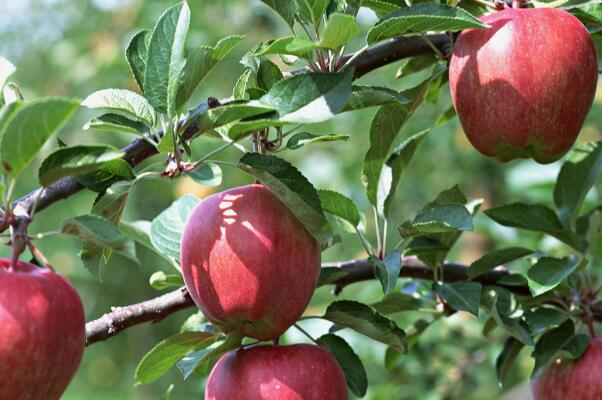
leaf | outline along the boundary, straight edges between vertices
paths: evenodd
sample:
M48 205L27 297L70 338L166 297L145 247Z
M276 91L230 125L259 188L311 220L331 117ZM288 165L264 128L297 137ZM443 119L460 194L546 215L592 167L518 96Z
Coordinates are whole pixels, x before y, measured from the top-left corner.
M460 281L448 284L433 283L433 291L443 298L451 308L457 311L466 311L471 313L478 317L479 313L479 308L481 296L481 284L477 282L465 281Z
M561 259L550 257L543 257L538 260L539 261L528 270L527 275L529 287L533 296L538 296L553 289L572 273L580 264L576 259L566 258Z
M43 162L39 170L39 179L42 186L47 187L52 183L63 177L80 174L94 170L110 161L120 159L125 153L118 149L110 146L100 145L78 145L76 146L60 148L49 155Z
M107 219L97 215L81 215L63 221L60 226L60 232L63 234L73 236L90 242L102 247L106 247L121 254L132 257L129 253L127 246L127 239L123 237L111 222Z
M393 105L382 106L377 112L372 122L370 130L370 147L365 156L362 174L366 187L368 199L373 206L377 206L377 196L381 173L391 147L397 136L399 131L403 125L409 118L424 98L428 85L429 79L416 87L400 94L411 101L403 106Z
M195 349L200 347L204 347L215 341L218 338L213 334L198 332L187 332L177 334L159 343L148 352L143 358L138 365L135 373L136 385L152 383L160 378L184 356Z
M297 6L297 11L298 15L301 19L301 21L312 25L317 28L320 24L321 19L325 12L331 0L296 0Z
M0 153L4 171L16 179L29 164L38 153L47 140L65 125L79 108L79 101L58 97L52 97L27 102L19 103L15 106L9 107L8 114L2 114L8 118L2 121L3 128L0 134L1 142Z
M119 114L108 113L89 121L83 128L85 130L90 130L90 129L110 132L127 133L139 136L143 136L149 133L149 128L142 122L132 120Z
M532 335L538 335L558 327L568 319L570 315L565 312L556 309L544 307L541 307L534 310L528 310L524 313L523 317L529 328Z
M317 287L319 287L331 284L342 278L350 274L348 272L339 268L333 267L322 267L320 270L320 274L318 284L317 282Z
M444 113L443 113L439 116L435 122L434 127L435 128L437 128L443 125L447 122L452 119L456 116L456 113L454 108L452 104Z
M381 284L385 295L391 293L395 287L401 268L401 253L396 250L387 253L383 260L381 260L376 257L371 255L368 259L368 262L375 267L375 273Z
M181 274L166 274L162 271L157 271L150 276L149 282L150 286L154 289L159 290L171 289L180 287L184 286L184 282L183 278Z
M264 57L260 62L256 77L257 84L259 88L265 90L266 92L270 89L279 81L283 79L283 75L279 67L274 63L268 59Z
M356 354L351 346L342 338L333 334L326 334L317 339L317 344L327 349L335 358L341 367L345 375L348 387L354 395L361 398L366 394L368 384L366 372L360 359Z
M184 357L176 365L186 380L193 372L200 376L207 376L217 361L225 354L241 346L243 336L239 332L233 331L228 334L224 341L215 346L196 351Z
M211 163L203 163L201 166L192 171L186 172L186 175L192 178L196 182L202 185L210 187L215 187L220 185L222 181L222 171L218 164Z
M82 106L92 109L104 109L124 114L134 118L142 122L150 128L154 127L156 123L156 114L155 110L149 102L142 96L132 91L123 89L102 89L91 94L82 102Z
M274 156L255 153L247 153L239 160L239 167L243 170L256 178L273 192L289 209L295 215L308 231L323 246L329 243L332 237L332 231L321 207L320 199L316 190L310 182L293 166L286 161Z
M530 334L525 325L519 318L510 318L511 311L511 293L506 289L499 287L488 287L482 290L482 294L481 303L484 308L487 309L491 316L500 327L508 334L526 345L531 346L534 344Z
M93 191L99 192L103 192L114 183L121 180L131 180L135 178L135 174L129 164L124 159L117 159L104 164L92 172L76 176L75 179L81 185Z
M170 264L177 270L180 271L179 265L171 258L160 252L152 243L150 238L151 222L140 220L131 222L125 221L121 221L118 228L121 234L150 250L155 254L158 255Z
M143 90L147 99L157 111L171 115L175 115L176 97L186 62L184 53L185 49L185 41L189 26L190 18L190 9L185 1L168 9L159 19L154 28L149 42L145 72L143 83Z
M560 220L568 230L574 229L577 215L586 196L598 178L602 173L602 146L598 141L593 150L584 158L580 161L575 163L566 160L561 169L554 190L554 201L557 208L557 213Z
M180 248L181 238L186 220L199 201L195 196L189 194L181 197L173 203L156 217L151 223L150 238L154 247L163 254L176 260L180 260Z
M16 67L9 61L6 59L2 57L0 57L0 92L2 91L8 80L12 74L16 71Z
M288 25L292 28L295 20L296 8L296 2L289 0L261 0L262 2L275 11L285 20Z
M349 70L341 73L307 73L295 75L277 82L267 93L258 100L259 104L274 108L278 111L279 121L293 123L315 123L324 121L339 113L344 107L351 92L351 86L353 71Z
M409 295L401 293L389 293L383 297L377 302L370 305L378 312L385 315L406 311L413 311L417 310L423 306L423 301L419 298Z
M199 132L198 134L210 131L238 120L248 118L273 112L274 108L255 102L250 103L238 103L220 106L214 108L208 109L197 117L196 117L194 122Z
M491 209L485 211L486 215L501 225L541 232L552 236L574 248L578 248L579 242L575 234L565 229L553 210L543 205L530 205L522 203L514 203Z
M238 79L233 89L233 96L235 100L244 100L250 98L247 94L247 90L249 87L253 72L250 68L246 68L242 75Z
M262 56L272 54L290 55L302 58L306 58L310 57L312 51L321 48L320 44L312 41L302 36L296 36L287 36L269 41L260 47L255 54L257 56Z
M438 205L417 215L411 222L406 222L400 226L399 230L402 237L405 238L424 234L441 233L461 231L473 231L473 227L471 213L461 204L454 203Z
M370 9L375 12L378 17L381 18L397 10L402 6L405 7L406 5L403 0L398 1L394 0L363 0L361 5Z
M402 60L401 66L398 69L396 73L396 78L406 77L424 70L429 69L429 74L433 73L439 64L439 59L433 54L429 54L427 55L421 55L412 57L408 59Z
M409 33L419 33L429 31L457 31L470 28L485 28L489 26L481 22L478 19L462 8L433 3L419 3L393 12L382 19L379 23L369 30L367 38L368 44L372 44L392 37L399 36Z
M392 152L382 169L378 185L377 194L377 210L381 216L387 217L396 193L397 188L402 177L418 147L426 137L430 130L424 130L410 137L403 142Z
M559 327L549 331L542 335L536 344L532 356L535 360L535 365L530 379L535 379L541 375L550 364L560 357L564 359L575 360L579 358L587 348L590 342L589 336L584 334L575 334L575 329L573 321L569 319Z
M591 23L599 26L602 25L602 5L595 2L588 2L584 6L575 8L571 8L570 12L586 23Z
M350 136L346 135L333 135L328 134L320 135L314 134L307 132L301 132L297 133L290 137L286 145L287 148L292 150L300 148L305 145L315 143L321 142L340 141L347 141Z
M353 301L343 300L331 303L322 318L326 319L338 325L352 329L375 340L386 344L403 353L407 352L406 334L398 327L395 322L379 313L373 308L367 305Z
M343 111L351 111L375 106L394 105L399 105L408 104L410 100L397 91L384 87L369 85L353 85L351 94Z
M524 257L533 253L533 251L522 247L508 247L510 248L501 249L490 252L484 255L480 258L472 263L467 271L467 275L471 280L486 273L494 268L504 264Z
M317 192L319 197L322 209L326 212L336 216L348 222L356 228L360 223L361 219L359 211L355 203L349 198L337 192L329 190L318 190Z
M214 67L220 61L229 54L232 49L241 41L244 39L244 35L233 35L221 39L214 47L206 46L202 46L196 49L187 57L183 72L182 81L177 93L176 108L178 109L184 105L190 98L197 87Z
M337 50L347 43L351 38L357 35L360 31L359 25L353 16L340 13L334 13L330 15L325 27L320 43L321 47L330 49Z
M145 74L148 50L148 45L150 40L151 34L148 30L142 30L135 34L130 41L126 50L126 58L131 70L140 89L143 90L144 86L144 78Z
M501 387L502 386L516 358L525 345L511 336L506 341L503 348L498 357L496 361L496 368L498 383Z

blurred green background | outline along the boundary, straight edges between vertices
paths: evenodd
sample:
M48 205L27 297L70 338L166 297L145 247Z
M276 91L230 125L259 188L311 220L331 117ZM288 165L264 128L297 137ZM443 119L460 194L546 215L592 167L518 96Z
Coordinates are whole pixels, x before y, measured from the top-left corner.
M163 10L176 2L157 0L1 0L0 5L0 53L19 68L13 80L20 85L26 98L55 95L84 98L88 93L108 87L137 89L124 58L124 47L138 29L151 28ZM497 330L487 337L482 336L483 321L461 312L451 317L433 324L409 354L387 369L383 366L384 347L367 339L343 332L365 364L370 383L367 399L529 399L527 379L531 365L527 350L522 352L506 388L498 388L495 373L495 359L505 338ZM553 185L560 163L542 166L526 160L502 165L484 158L468 144L456 119L431 133L418 152L398 191L388 235L395 239L395 225L413 216L417 209L445 189L457 183L470 198L485 198L485 208L512 200L551 203ZM144 324L87 349L82 366L63 399L107 399L122 400L159 399L172 382L175 386L171 399L202 399L204 380L192 377L185 382L176 369L155 384L134 388L134 370L139 360L155 343L177 332L182 322L195 311L191 310L172 316L158 324ZM237 61L256 43L288 34L282 21L258 0L190 1L192 19L188 45L212 44L229 34L247 34L247 39L204 81L190 105L215 97L228 97L243 68ZM113 306L129 304L159 295L148 284L149 275L158 270L170 271L171 267L143 248L138 248L140 266L115 254L102 272L102 283L84 269L77 255L80 243L72 239L51 237L38 244L57 270L71 278L83 297L88 320L99 317ZM297 151L279 153L299 167L316 187L334 189L349 195L366 211L368 231L372 235L372 218L360 179L363 156L367 148L369 125L374 109L341 115L329 122L308 128L313 132L351 134L349 141L307 146ZM245 174L227 170L220 188L205 188L187 179L142 181L129 199L125 220L150 220L182 194L192 193L201 198L214 191L251 182ZM464 235L450 259L470 263L487 250L507 243L560 252L564 250L556 241L498 226L480 215L476 218L476 232ZM36 218L32 232L54 231L63 218L89 212L95 195L84 191L45 210ZM84 131L80 128L93 113L82 111L58 136L68 144L106 142L121 146L132 138L115 134ZM400 140L427 127L451 105L449 90L445 85L437 102L422 105L400 135ZM345 234L341 243L323 253L325 260L341 260L365 256L355 236ZM600 91L578 141L600 140L602 121L602 95ZM400 89L411 85L413 78L395 79L396 64L367 75L361 83L376 83ZM382 292L377 282L349 285L341 296L368 302L377 300ZM307 313L318 313L334 298L326 287L318 291ZM197 158L219 144L209 139L198 139L192 147ZM34 167L17 188L21 196L37 186ZM305 321L302 325L317 336L329 329L326 323ZM377 19L371 12L361 12L359 18L365 31ZM426 315L407 313L396 318L403 327ZM286 343L306 340L292 328L285 338ZM233 160L240 155L232 148L222 156ZM591 194L591 201L599 200L599 190ZM361 35L351 50L362 47ZM53 140L42 154L58 144ZM399 290L407 282L399 281Z

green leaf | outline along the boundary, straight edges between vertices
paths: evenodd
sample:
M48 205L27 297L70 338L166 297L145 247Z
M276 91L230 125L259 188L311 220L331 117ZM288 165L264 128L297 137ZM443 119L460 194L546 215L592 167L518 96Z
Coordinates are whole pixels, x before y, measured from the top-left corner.
M321 47L328 48L328 49L337 50L348 42L353 37L357 35L360 31L359 25L353 16L339 13L332 13L330 16L326 24L320 43Z
M353 71L349 70L341 73L307 73L295 75L277 82L267 93L258 100L259 104L274 108L278 111L279 121L293 123L313 123L322 122L331 118L343 110L351 91L351 86Z
M248 118L264 114L268 114L274 111L273 107L254 102L246 104L230 104L209 109L201 114L195 119L195 123L200 133L207 132L241 119Z
M383 288L384 294L388 294L392 292L395 287L401 268L401 253L396 250L388 252L383 260L381 260L376 257L371 255L367 261L375 267L375 273Z
M588 155L579 162L566 161L561 168L554 190L554 201L557 208L557 213L560 220L567 229L574 229L576 221L577 215L586 196L598 178L602 173L602 145L598 142Z
M401 106L397 105L392 105L382 106L377 112L372 122L370 130L370 147L365 156L362 174L366 187L368 199L373 206L377 206L378 203L377 198L378 188L382 171L390 149L394 142L401 128L410 117L418 106L423 100L427 90L429 80L427 80L416 87L401 93L405 98L410 99L410 102Z
M138 85L142 91L144 87L144 80L148 51L148 46L150 41L151 33L146 30L142 30L134 35L128 45L126 51L126 58L131 70Z
M289 0L261 0L262 2L275 11L286 21L288 25L292 28L294 24L296 11L296 2Z
M377 210L381 216L388 216L392 204L394 199L397 188L402 177L417 149L429 132L429 130L424 130L408 138L397 147L393 151L386 162L383 166L378 184L377 197Z
M430 31L457 31L470 28L484 28L489 26L480 21L464 9L435 3L420 3L395 11L388 15L376 25L368 31L367 41L369 45L392 37L399 36L409 33L418 33Z
M298 15L301 19L301 21L312 25L317 28L320 24L321 19L325 12L331 0L295 0L297 4L297 11Z
M184 286L184 282L183 278L181 274L166 274L162 271L157 271L151 275L149 280L150 286L154 289L159 290L172 289Z
M533 335L538 335L558 327L568 319L570 315L565 312L556 309L544 307L541 307L534 310L528 310L524 313L523 317Z
M244 100L249 98L246 90L250 87L250 83L253 73L252 69L247 68L241 75L238 79L233 89L233 96L235 100Z
M9 61L6 59L2 57L0 57L0 91L1 93L3 89L11 75L16 71L16 67Z
M334 267L322 267L320 271L320 275L317 287L319 287L331 284L342 278L350 274L348 272L342 269Z
M399 328L394 321L384 316L368 305L353 301L344 300L342 301L337 301L329 305L326 312L322 318L326 319L340 326L346 327L354 330L377 341L384 343L403 353L407 353L407 344L405 332Z
M425 234L453 232L460 231L472 231L473 227L471 213L461 204L454 203L452 204L446 204L438 205L419 214L410 222L406 222L399 227L400 235L404 238Z
M321 207L320 199L316 190L313 186L296 168L286 161L274 156L255 153L247 153L239 160L239 167L243 170L256 178L273 192L289 209L322 246L329 244L332 237L332 231Z
M402 60L401 65L398 69L396 73L396 78L406 77L424 70L429 69L431 75L435 70L439 64L440 60L433 54L429 54L427 55L421 55L412 57L408 59Z
M482 290L481 304L490 314L497 324L508 334L526 345L533 346L533 341L529 332L523 321L517 318L512 318L508 315L511 314L511 293L506 289L499 287L489 287Z
M305 145L315 143L321 142L340 141L345 141L349 139L350 135L342 135L326 134L322 135L314 134L307 132L301 132L295 134L288 139L286 146L287 148L292 150L300 148Z
M208 346L218 338L214 335L209 333L197 332L186 332L177 334L159 343L147 353L138 365L135 373L136 385L152 383L160 378L180 360L184 356L190 352L198 348Z
M149 129L148 126L141 122L132 120L119 114L108 113L89 121L83 128L85 130L98 130L110 132L127 133L139 136L143 136L149 133Z
M270 89L279 81L283 79L283 75L282 72L278 66L267 58L263 58L260 62L256 76L257 85L260 89L264 89L266 92Z
M383 297L377 302L370 305L378 312L385 315L407 311L413 311L417 310L423 306L423 301L419 298L410 295L399 293L389 293Z
M71 118L79 107L79 101L58 97L54 97L20 103L9 108L8 114L4 114L8 119L3 122L3 129L0 133L1 143L0 155L5 172L16 179L35 157L49 138L64 126Z
M181 238L186 220L199 201L195 196L189 194L179 198L153 220L151 224L150 237L153 246L163 254L176 260L180 260L180 248Z
M457 311L466 311L471 313L478 317L482 286L479 282L463 281L459 281L448 284L433 283L433 291L443 298L451 308Z
M317 339L317 344L327 349L335 358L343 370L349 388L354 395L361 398L366 394L368 384L366 372L360 359L356 354L351 346L342 338L333 334L326 334Z
M594 2L587 2L585 6L570 9L570 12L586 23L594 24L599 26L602 25L602 5Z
M177 94L176 106L178 109L188 101L197 87L218 62L222 60L238 43L244 39L244 35L233 35L221 39L214 47L208 46L202 46L196 49L187 57L183 72L182 81Z
M117 159L104 164L92 172L76 176L75 177L78 183L93 191L99 192L103 192L114 183L121 180L131 180L135 178L135 174L129 164L124 159Z
M532 356L535 360L535 365L532 373L531 378L535 379L541 375L549 365L558 358L573 360L578 359L588 347L590 342L589 336L584 334L575 334L575 330L574 323L569 319L559 327L549 331L542 335L536 344Z
M202 185L210 187L215 187L220 185L222 181L222 171L218 164L211 163L203 163L201 166L192 171L186 173L186 175L192 178L196 182Z
M214 346L193 352L181 359L176 365L186 380L193 372L200 376L207 376L217 361L225 354L241 346L243 336L239 332L233 331L228 334L224 341Z
M155 110L149 102L141 95L132 91L123 89L105 89L94 92L90 95L82 102L82 106L92 109L104 109L124 114L134 118L142 122L150 128L154 127L156 123L156 114Z
M329 190L318 190L318 194L322 209L328 213L336 216L350 223L352 226L357 227L360 223L361 219L359 211L355 203L349 198L337 192Z
M457 115L453 106L450 106L446 111L439 116L435 122L434 127L435 128L437 128L443 125L447 122L452 119Z
M308 58L313 50L320 49L320 45L302 36L286 36L284 37L269 41L258 49L255 55L262 56L272 54L290 55L302 58Z
M186 62L184 53L185 49L185 41L189 26L190 18L190 10L186 2L182 2L168 9L159 19L154 28L149 42L145 72L143 83L143 90L147 99L160 112L175 115L176 97Z
M508 247L510 248L501 249L490 252L484 255L480 258L472 263L467 271L467 276L471 279L473 279L488 272L494 268L504 264L524 257L533 253L533 251L522 247Z
M578 260L569 258L564 258L562 259L550 257L541 257L536 264L531 267L527 273L529 287L533 296L538 296L553 289L572 273L580 264Z
M486 215L501 225L541 232L552 236L574 248L579 248L579 241L575 234L565 229L553 210L543 205L530 205L522 203L514 203L491 209L485 211Z
M351 111L375 106L394 105L401 105L408 104L410 100L397 91L384 87L369 85L353 85L351 94L343 111Z
M126 221L121 221L118 228L121 234L150 250L154 253L162 258L170 264L177 270L179 271L179 265L175 263L173 259L165 255L156 248L152 243L150 237L151 225L150 221L139 220L130 222Z
M47 187L52 183L63 177L80 174L94 170L110 161L120 159L125 153L118 149L110 146L100 145L79 145L75 146L59 148L49 155L43 162L39 170L39 179L42 186Z
M496 361L496 368L498 383L501 387L505 381L507 376L510 371L513 364L521 350L524 348L524 344L512 337L511 337L506 340L503 348L498 357Z

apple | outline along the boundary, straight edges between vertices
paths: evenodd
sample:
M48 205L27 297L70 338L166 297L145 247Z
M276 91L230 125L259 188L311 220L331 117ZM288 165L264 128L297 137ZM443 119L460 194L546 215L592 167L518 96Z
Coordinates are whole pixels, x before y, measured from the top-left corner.
M25 262L17 262L14 269L10 270L10 259L0 259L0 400L58 400L69 384L78 369L84 350L85 336L85 322L82 301L73 286L64 278L49 269L43 269Z
M263 340L277 338L299 318L307 306L316 287L320 269L321 251L318 243L288 208L266 186L255 184L228 190L208 197L201 201L187 219L181 242L181 265L186 286L192 298L206 317L223 331L237 330L247 336Z
M602 361L602 337L592 339L589 347L581 357L577 361L564 360L560 360L550 366L542 376L532 382L531 387L533 398L535 400L597 400L602 399L602 368L600 368Z
M218 361L209 375L205 391L205 400L348 400L348 391L344 374L338 363L328 351L318 346L305 344L297 344L288 346L277 346L259 345L228 352Z
M485 155L494 157L504 162L517 158L531 158L540 163L550 163L562 157L573 145L594 99L598 74L596 50L588 31L578 19L565 11L551 8L505 9L480 19L491 28L465 30L457 37L449 69L449 81L453 103L468 139L476 149Z

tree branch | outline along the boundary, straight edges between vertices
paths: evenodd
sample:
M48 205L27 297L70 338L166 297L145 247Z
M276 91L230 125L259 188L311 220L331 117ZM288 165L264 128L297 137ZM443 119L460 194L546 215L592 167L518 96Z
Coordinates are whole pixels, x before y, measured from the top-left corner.
M128 306L122 307L116 307L110 312L97 319L86 324L86 346L108 339L133 326L147 322L157 322L180 310L194 306L193 302L185 288L181 288L156 298ZM336 292L340 292L344 287L353 283L375 279L374 267L365 259L340 262L323 264L322 268L336 268L348 272L346 276L332 283ZM413 256L402 258L402 266L399 277L429 280L433 279L432 269ZM468 266L461 264L448 262L444 264L445 282L453 282L466 279ZM501 266L474 280L486 285L494 284L503 277L510 275L509 271ZM529 294L528 288L521 286L509 286L506 288L518 294Z

